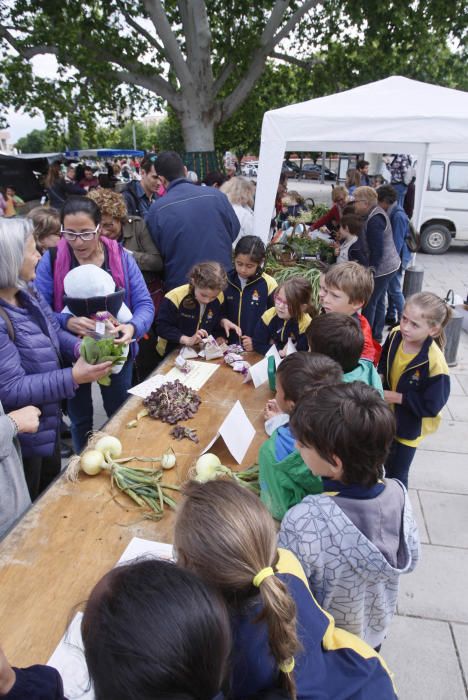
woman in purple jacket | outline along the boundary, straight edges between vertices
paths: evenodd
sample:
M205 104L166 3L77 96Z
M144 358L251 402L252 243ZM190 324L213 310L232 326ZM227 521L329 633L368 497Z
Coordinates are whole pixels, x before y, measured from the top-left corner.
M131 386L133 361L138 349L136 340L145 335L150 328L154 317L154 307L143 277L132 255L117 242L101 235L101 212L96 203L87 197L75 197L67 200L61 212L62 238L54 253L50 250L45 253L37 267L37 287L54 310L61 327L82 338L96 330L95 321L85 317L78 317L62 312L64 306L64 278L71 269L81 265L95 265L110 273L117 287L125 290L124 301L132 314L131 320L116 327L118 338L115 343L124 344L132 343L129 358L118 375L113 375L110 386L100 386L105 410L108 416L112 415L126 399L128 390ZM77 453L84 447L88 433L92 431L93 413L91 386L83 386L68 403L68 413L71 420L71 429L74 449Z
M26 479L32 500L37 497L60 471L59 429L61 418L61 401L74 395L79 385L96 380L109 372L111 366L108 362L93 366L89 365L80 357L72 367L63 368L66 360L69 365L76 360L78 345L76 337L61 329L52 312L40 294L36 293L30 283L35 279L35 269L40 256L36 249L32 224L28 219L0 219L0 399L6 411L10 412L32 404L41 410L39 428L36 434L21 434L19 438L21 445Z

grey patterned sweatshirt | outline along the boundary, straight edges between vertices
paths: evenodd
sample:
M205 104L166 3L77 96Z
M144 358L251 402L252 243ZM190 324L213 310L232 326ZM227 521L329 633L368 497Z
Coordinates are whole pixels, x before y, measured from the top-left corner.
M311 589L319 604L335 617L337 625L359 636L374 648L382 642L396 609L400 574L413 571L419 557L419 537L407 491L399 481L387 478L384 489L373 499L346 498L341 495L320 494L308 496L287 512L282 522L278 542L279 546L292 551L299 559L306 573Z

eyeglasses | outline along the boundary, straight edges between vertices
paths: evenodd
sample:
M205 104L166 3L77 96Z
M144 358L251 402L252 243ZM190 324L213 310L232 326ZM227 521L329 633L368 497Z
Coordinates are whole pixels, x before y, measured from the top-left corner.
M274 301L276 306L286 308L288 307L288 303L287 300L283 299L278 296L275 296Z
M86 230L81 232L77 232L66 229L61 228L60 232L64 239L71 242L75 241L78 238L85 241L88 241L93 239L97 233L99 228L99 223L94 230Z
M361 202L367 203L367 200L365 199L359 198L355 198L354 200L355 204L357 201L358 203Z

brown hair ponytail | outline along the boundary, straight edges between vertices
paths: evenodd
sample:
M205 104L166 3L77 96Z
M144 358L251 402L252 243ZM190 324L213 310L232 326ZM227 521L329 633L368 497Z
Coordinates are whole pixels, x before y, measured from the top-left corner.
M264 621L267 625L270 650L282 675L285 687L293 700L296 696L293 668L293 660L300 647L296 626L296 606L284 583L273 573L278 560L276 529L272 517L257 496L229 480L216 480L202 484L188 481L183 490L185 497L176 520L174 541L179 564L193 571L216 587L231 606L241 608L246 602L259 594L262 602L262 612L254 622ZM256 575L269 567L273 568L255 586L253 582Z
M423 317L431 327L439 327L440 331L437 335L432 337L443 351L446 344L445 327L453 315L452 310L448 303L433 293L429 292L420 292L410 296L406 301L406 305L417 306L420 310Z

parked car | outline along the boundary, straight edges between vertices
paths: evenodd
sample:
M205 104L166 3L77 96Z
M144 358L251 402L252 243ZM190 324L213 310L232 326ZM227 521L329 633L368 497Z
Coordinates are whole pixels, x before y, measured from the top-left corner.
M453 240L468 241L468 153L456 156L443 156L431 162L426 192L424 193L422 221L420 228L422 252L433 254L442 254L447 250Z
M255 162L251 161L253 162L248 162L242 165L241 166L241 173L243 176L250 177L254 177L256 178L258 174L258 162Z
M303 165L302 170L301 176L306 179L310 179L319 180L321 176L321 172L322 170L321 165L311 163ZM324 167L324 179L328 181L336 181L337 177L335 173L328 168Z
M284 160L282 166L282 173L286 173L288 177L300 177L301 173L301 169L300 169L299 165L289 160Z

